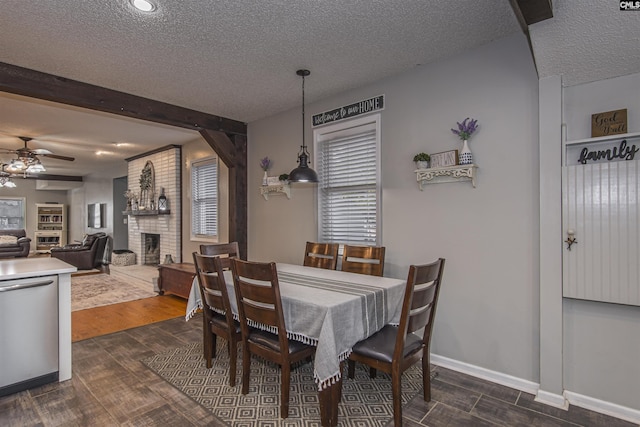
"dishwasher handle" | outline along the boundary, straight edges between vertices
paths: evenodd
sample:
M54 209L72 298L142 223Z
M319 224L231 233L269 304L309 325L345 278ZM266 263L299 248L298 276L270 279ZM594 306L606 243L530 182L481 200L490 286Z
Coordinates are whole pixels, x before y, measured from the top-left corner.
M6 286L0 286L0 292L5 292L17 290L22 289L37 287L50 285L51 284L55 282L53 280L49 280L47 281L28 283L17 284Z

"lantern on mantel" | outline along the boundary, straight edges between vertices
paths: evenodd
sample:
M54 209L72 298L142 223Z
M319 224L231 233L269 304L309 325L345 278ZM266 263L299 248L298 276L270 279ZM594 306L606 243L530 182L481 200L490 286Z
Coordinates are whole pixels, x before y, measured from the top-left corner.
M161 187L161 193L158 199L158 210L162 212L167 211L168 207L168 202L167 197L166 197L164 192L164 188Z

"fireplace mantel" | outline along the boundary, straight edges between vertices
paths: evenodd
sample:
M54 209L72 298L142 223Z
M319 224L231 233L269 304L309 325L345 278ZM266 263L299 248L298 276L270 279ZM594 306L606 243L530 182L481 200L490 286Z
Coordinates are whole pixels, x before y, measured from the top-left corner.
M170 210L158 211L160 210L137 210L135 211L122 211L122 215L141 216L166 215L168 215L171 213Z

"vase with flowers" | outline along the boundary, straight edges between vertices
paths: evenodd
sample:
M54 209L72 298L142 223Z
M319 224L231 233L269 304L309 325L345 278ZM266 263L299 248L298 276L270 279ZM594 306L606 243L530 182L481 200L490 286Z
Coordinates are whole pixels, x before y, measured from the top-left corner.
M272 162L271 161L268 157L267 155L266 157L262 158L260 162L260 166L263 171L264 171L262 183L263 187L268 185L268 171L271 167Z
M462 165L473 164L473 156L470 149L469 150L468 141L473 133L477 130L477 120L475 119L466 118L463 122L457 122L458 129L451 129L452 132L457 135L463 142L463 146L461 151L459 155L459 164Z

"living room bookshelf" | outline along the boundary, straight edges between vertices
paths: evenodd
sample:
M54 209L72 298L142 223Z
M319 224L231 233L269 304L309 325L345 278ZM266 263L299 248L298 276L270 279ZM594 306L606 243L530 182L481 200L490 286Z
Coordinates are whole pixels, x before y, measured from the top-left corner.
M55 246L64 246L67 242L67 232L66 225L67 221L66 214L66 209L64 204L36 204L37 214L37 230L34 234L35 248L35 253L49 253L51 248Z

